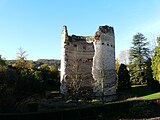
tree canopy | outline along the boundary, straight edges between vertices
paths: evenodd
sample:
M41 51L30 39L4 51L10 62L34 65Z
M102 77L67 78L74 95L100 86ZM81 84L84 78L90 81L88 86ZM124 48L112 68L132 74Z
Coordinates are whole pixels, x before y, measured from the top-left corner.
M160 83L160 37L158 37L157 40L158 45L159 46L155 47L154 52L154 54L152 58L152 63L153 77L154 79L159 81Z
M149 57L150 50L147 47L148 43L146 38L145 37L142 33L137 33L137 34L133 36L133 40L132 42L133 46L130 49L130 68L131 80L133 84L141 84L143 83L145 78L144 79L145 71L145 63Z

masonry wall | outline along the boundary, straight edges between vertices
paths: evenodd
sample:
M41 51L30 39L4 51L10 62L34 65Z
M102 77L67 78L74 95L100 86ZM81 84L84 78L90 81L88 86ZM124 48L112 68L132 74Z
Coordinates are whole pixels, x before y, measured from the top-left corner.
M74 36L68 36L69 39L66 41L65 52L66 70L66 76L67 74L66 80L68 83L69 84L74 81L76 80L80 80L81 81L80 84L81 87L91 87L91 83L93 79L92 74L92 67L94 52L94 48L93 44L89 43L86 42L86 37L76 36L72 35Z
M81 80L81 87L85 87L83 88L89 87L93 89L94 96L99 97L103 96L108 96L116 94L116 90L115 71L115 41L113 28L108 26L100 26L98 30L95 34L94 36L74 36L76 35L69 36L67 31L67 27L65 26L64 25L62 32L62 46L61 51L62 49L61 58L61 93L65 95L66 93L67 95L68 88L71 83L76 80Z
M92 71L93 77L95 81L95 86L94 84L93 90L95 94L96 97L99 97L103 95L104 97L108 97L108 96L116 94L116 90L115 65L115 41L114 32L112 27L104 26L100 26L98 30L95 35L95 39L94 44L95 52L93 60L93 64Z

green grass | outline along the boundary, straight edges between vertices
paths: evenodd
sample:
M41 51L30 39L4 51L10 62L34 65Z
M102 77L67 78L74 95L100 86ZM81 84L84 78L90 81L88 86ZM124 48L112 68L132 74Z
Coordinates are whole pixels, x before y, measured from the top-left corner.
M133 98L137 98L152 94L154 93L148 86L144 85L136 85L132 86L130 89L125 90L117 91L117 93L121 94L121 99L124 100Z
M160 99L160 92L155 93L155 92L150 89L147 85L135 85L133 86L129 89L128 90L118 91L121 95L123 101L124 100L149 100L156 99Z
M160 99L160 92L159 92L157 93L156 93L144 96L141 98L150 100L153 99Z
M132 88L128 90L128 94L133 95L131 96L139 97L151 94L153 94L153 92L148 86L144 85L135 85L131 87Z

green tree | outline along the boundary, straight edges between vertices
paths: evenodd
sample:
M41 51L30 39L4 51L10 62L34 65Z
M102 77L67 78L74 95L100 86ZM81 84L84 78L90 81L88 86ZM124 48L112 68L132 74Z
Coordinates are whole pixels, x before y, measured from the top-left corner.
M39 69L41 72L43 81L46 82L49 78L49 66L46 64L42 64L39 68Z
M32 97L30 97L36 94L39 94L39 96L42 92L43 94L43 86L38 78L39 77L40 79L40 76L38 72L35 76L35 73L34 66L32 61L27 60L27 56L26 51L23 50L23 48L19 48L19 50L17 54L16 63L11 66L16 70L17 74L17 81L16 79L14 89L14 93L16 100L16 108L19 108L23 102L24 101L31 98L32 100Z
M147 85L151 88L152 91L159 91L160 89L160 88L159 84L157 80L154 80L153 76L152 72L153 74L153 71L151 67L152 63L151 58L149 58L146 63L146 76L145 76L147 81Z
M27 61L27 56L29 56L25 53L27 52L22 48L20 47L18 50L16 58L16 63L12 65L14 67L18 69L26 69L30 70L34 68L34 65L32 61L28 60Z
M60 77L60 73L56 67L54 66L49 66L50 78L53 79L59 79Z
M16 64L12 65L4 65L4 62L1 58L0 62L1 60L3 64L0 65L0 112L9 112L22 111L27 109L22 109L24 110L20 109L23 108L32 101L36 101L33 97L34 95L41 96L44 92L44 88L42 84L38 78L40 78L40 77L39 73L36 73L38 77L36 77L34 70L33 68L32 70L32 64L34 64L30 61L27 61L24 54L26 52L20 51L21 54L17 58Z
M118 89L127 89L131 87L130 78L129 71L127 70L127 66L125 64L121 64L119 68L118 75Z
M147 46L149 43L148 44L147 40L143 34L139 33L137 33L137 34L133 36L133 40L132 42L133 46L130 49L130 59L129 57L130 63L130 72L131 80L132 84L143 84L145 80L145 63L149 57L150 50L147 47Z
M36 78L38 80L42 81L43 80L42 76L42 72L37 70L34 72L35 79Z
M145 77L147 81L147 83L153 80L153 74L152 73L153 71L151 67L152 63L151 58L149 58L146 62L146 69L145 74L146 72Z
M5 60L4 61L1 55L0 56L0 66L2 66L6 65Z
M23 70L20 75L17 81L16 80L15 93L16 97L18 101L20 101L27 98L28 97L29 97L35 94L41 93L43 89L41 84L39 80L35 79L34 75L30 72L28 71Z
M152 63L153 77L154 79L160 82L160 37L158 37L157 40L158 46L156 46L154 50L154 54L152 58Z

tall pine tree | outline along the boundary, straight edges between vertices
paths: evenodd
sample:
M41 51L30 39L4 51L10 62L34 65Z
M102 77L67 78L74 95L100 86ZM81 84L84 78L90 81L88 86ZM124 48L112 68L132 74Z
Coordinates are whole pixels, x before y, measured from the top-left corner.
M133 46L130 49L130 75L132 84L143 84L145 80L145 63L149 57L150 50L147 47L148 43L146 38L145 37L142 33L137 33L137 34L133 36L133 40L132 42Z

